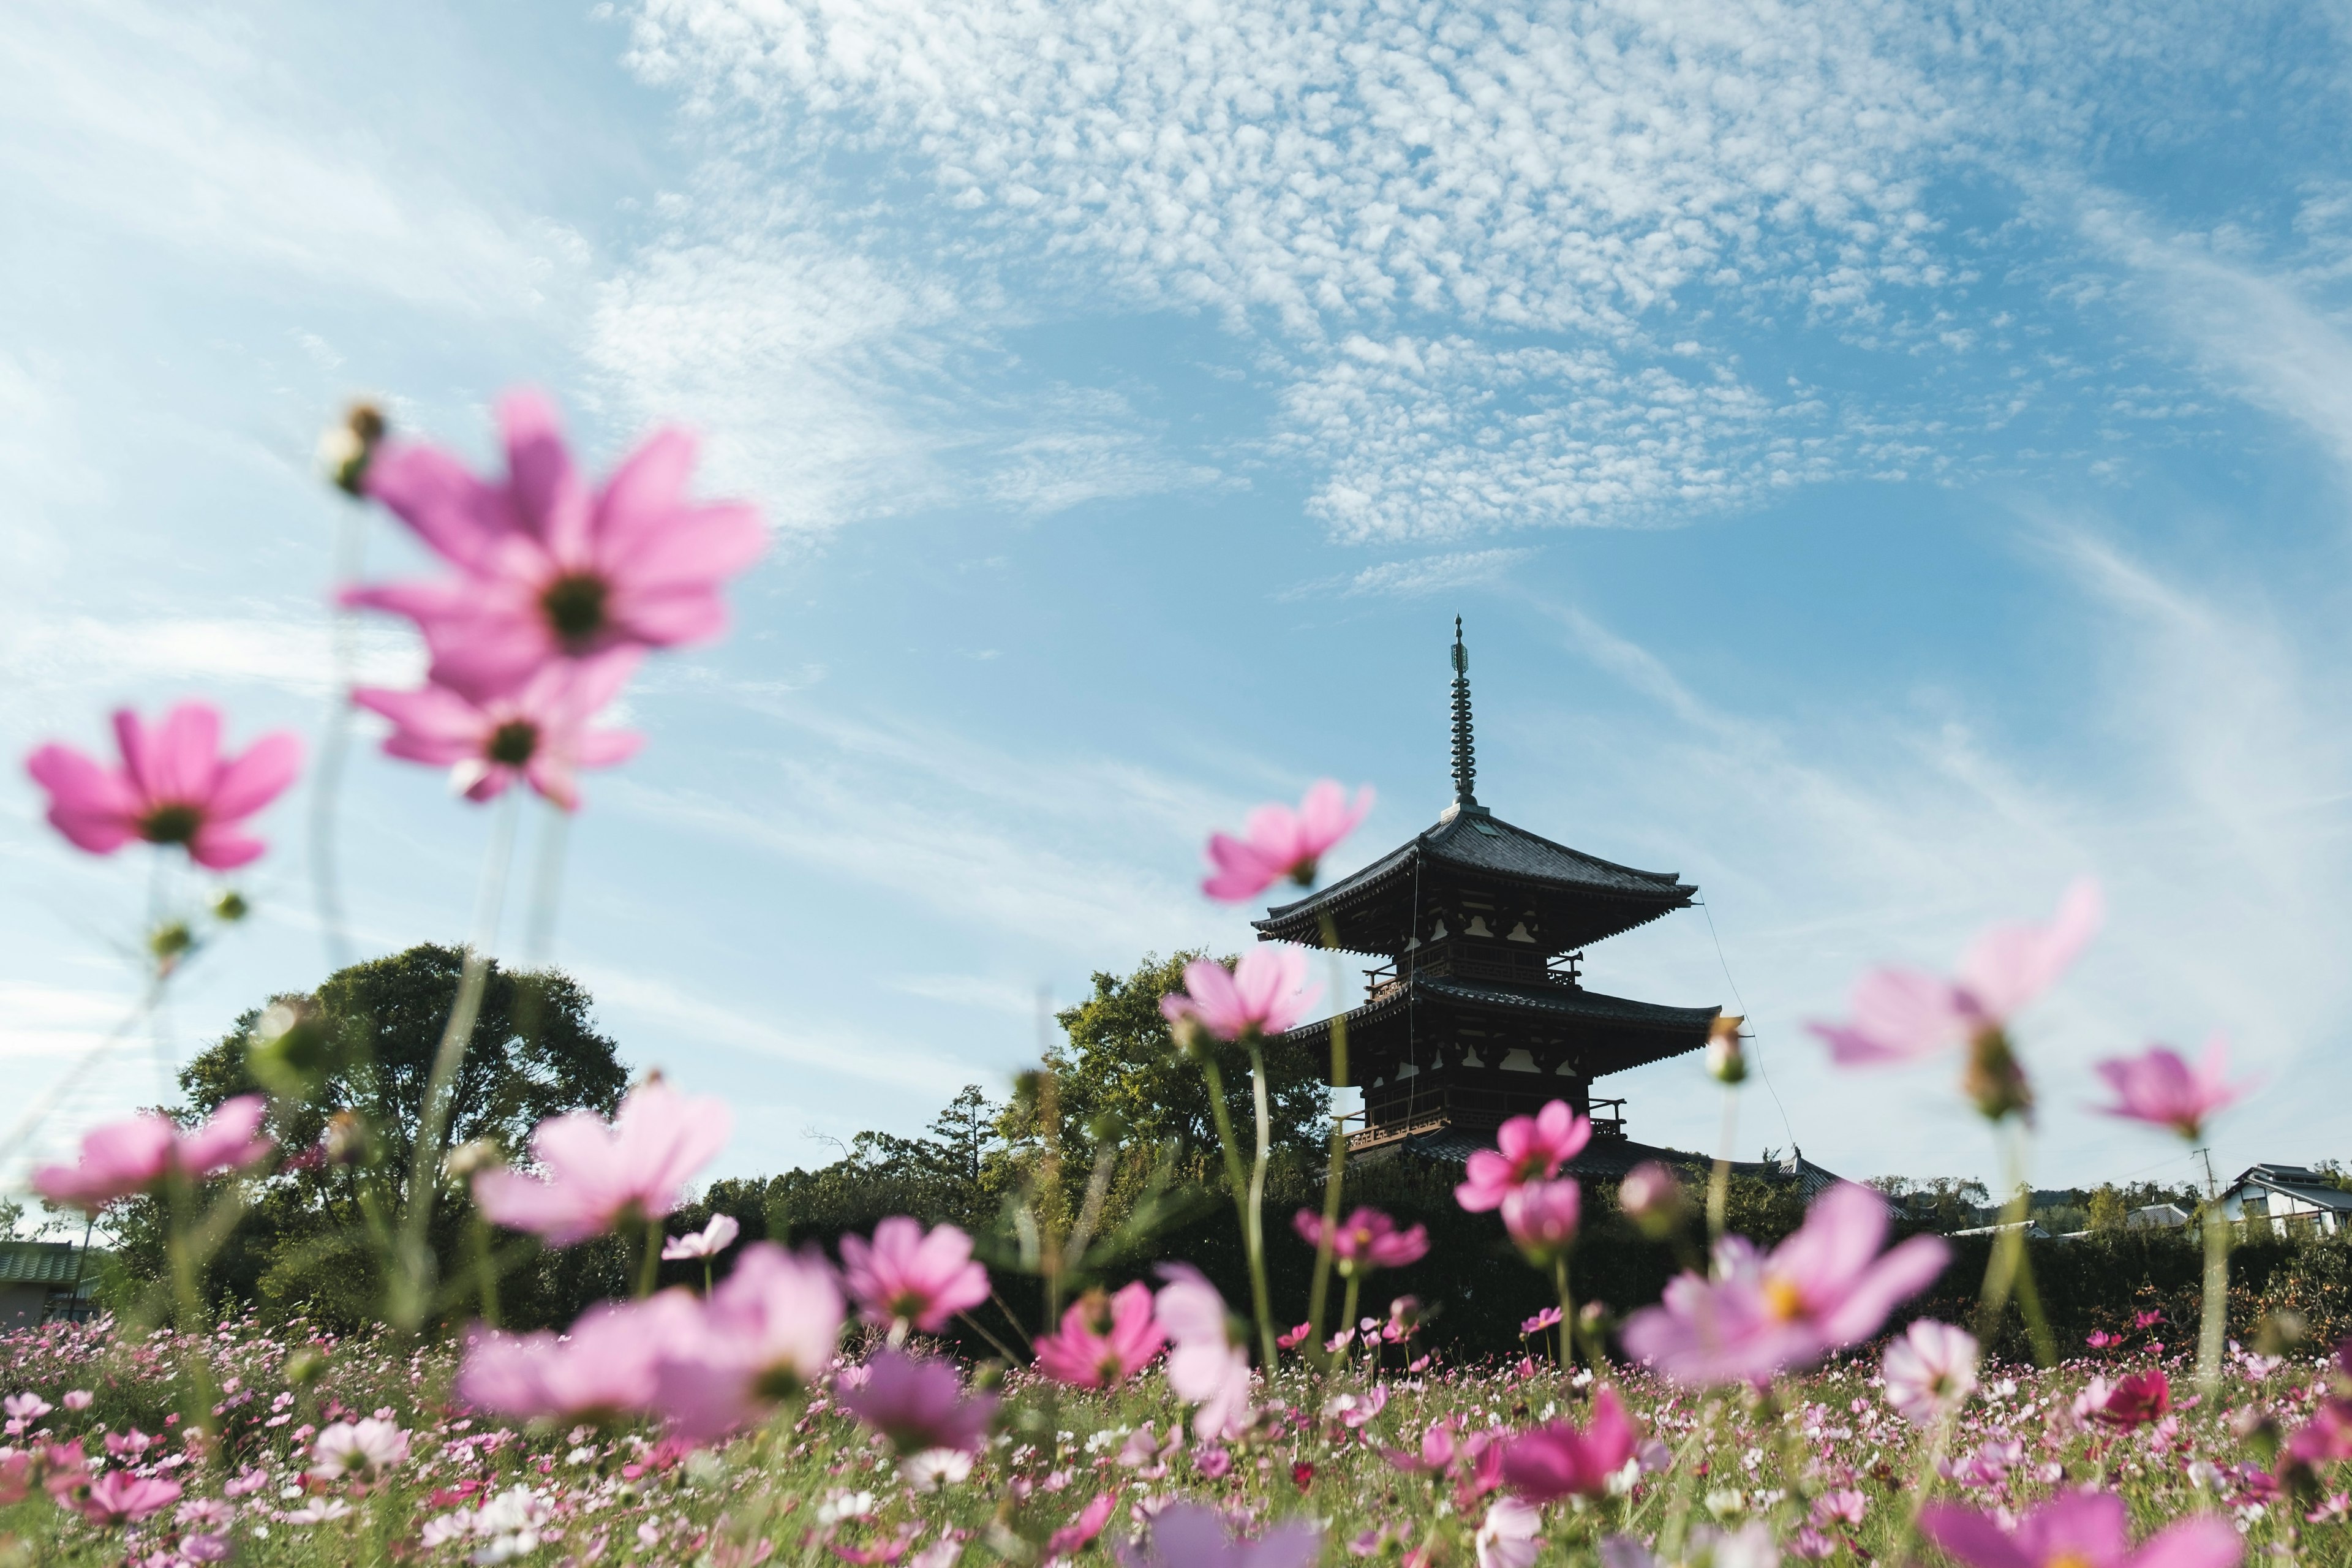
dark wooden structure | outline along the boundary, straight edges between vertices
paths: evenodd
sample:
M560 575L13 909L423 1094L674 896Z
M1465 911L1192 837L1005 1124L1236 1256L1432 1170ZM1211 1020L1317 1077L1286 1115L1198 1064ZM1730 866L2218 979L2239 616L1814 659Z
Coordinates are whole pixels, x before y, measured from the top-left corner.
M1594 1100L1591 1085L1606 1075L1703 1047L1720 1008L1666 1007L1586 990L1580 975L1584 949L1690 904L1697 889L1671 874L1636 870L1581 853L1499 819L1476 800L1466 656L1458 618L1453 688L1454 802L1432 827L1351 876L1254 922L1261 937L1380 956L1387 962L1367 972L1367 1000L1346 1016L1351 1081L1364 1092L1363 1123L1351 1142L1363 1150L1439 1132L1482 1133L1558 1098L1594 1119L1596 1134L1623 1138L1622 1100ZM1328 1061L1330 1024L1327 1020L1289 1031L1283 1041Z

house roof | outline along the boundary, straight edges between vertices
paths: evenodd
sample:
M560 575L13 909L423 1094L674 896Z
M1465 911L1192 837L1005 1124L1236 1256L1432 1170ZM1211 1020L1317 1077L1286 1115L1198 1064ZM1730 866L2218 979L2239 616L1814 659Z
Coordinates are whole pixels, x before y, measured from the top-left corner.
M0 1284L28 1284L72 1287L82 1267L77 1259L82 1249L71 1242L0 1241ZM93 1268L80 1273L85 1281L95 1279L98 1271Z
M1532 893L1547 910L1550 952L1565 952L1645 923L1672 910L1686 907L1697 890L1673 873L1639 870L1585 854L1496 817L1482 806L1450 807L1435 825L1373 863L1305 899L1272 909L1254 924L1263 939L1322 945L1322 918L1332 917L1343 949L1362 953L1394 954L1413 937L1412 894L1434 892L1436 881L1503 884Z
M2305 1167L2260 1163L2239 1175L2229 1191L2234 1193L2251 1185L2285 1194L2315 1207L2352 1214L2352 1193L2336 1188L2323 1175Z

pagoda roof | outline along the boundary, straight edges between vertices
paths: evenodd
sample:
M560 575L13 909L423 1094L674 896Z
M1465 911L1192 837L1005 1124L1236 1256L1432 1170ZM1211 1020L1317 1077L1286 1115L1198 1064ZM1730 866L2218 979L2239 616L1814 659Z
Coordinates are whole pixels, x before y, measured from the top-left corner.
M1331 916L1342 948L1358 952L1394 954L1410 944L1415 922L1412 903L1416 889L1428 893L1435 881L1505 886L1534 895L1547 910L1549 952L1566 952L1643 924L1689 904L1697 890L1673 873L1640 870L1588 855L1508 823L1475 805L1451 806L1436 824L1381 858L1305 899L1272 910L1254 924L1262 938L1321 946L1323 916Z
M1524 984L1454 975L1414 977L1386 989L1370 1003L1346 1015L1351 1031L1371 1027L1417 1004L1535 1016L1589 1027L1595 1046L1615 1058L1601 1072L1613 1072L1678 1055L1703 1046L1720 1007L1676 1007L1642 1002L1556 984ZM1296 1027L1281 1037L1286 1044L1313 1045L1328 1036L1328 1018Z

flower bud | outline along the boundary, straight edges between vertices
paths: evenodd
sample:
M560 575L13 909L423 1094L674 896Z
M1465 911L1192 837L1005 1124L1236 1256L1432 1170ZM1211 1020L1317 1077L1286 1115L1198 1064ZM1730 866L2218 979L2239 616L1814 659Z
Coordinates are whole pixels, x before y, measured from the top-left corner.
M316 1380L326 1369L327 1358L315 1345L306 1345L289 1354L282 1369L282 1376L290 1386L299 1388Z
M495 1141L488 1138L478 1138L462 1144L449 1152L443 1161L443 1173L451 1180L464 1181L481 1172L499 1167L505 1163L503 1153Z
M1990 1026L1978 1033L1969 1042L1968 1065L1962 1079L1962 1089L1987 1119L1997 1121L2011 1114L2030 1115L2034 1101L2032 1089L2003 1030Z
M352 496L362 495L366 470L388 427L383 415L374 405L362 401L351 405L342 422L322 433L318 448L319 462L331 481Z
M306 997L276 1000L264 1011L247 1037L246 1062L253 1079L281 1100L306 1100L312 1097L337 1065L332 1039L319 1007Z
M194 932L185 921L171 921L159 925L149 935L147 944L160 969L167 972L196 944Z
M250 904L240 892L233 889L221 890L214 901L212 910L215 919L225 924L232 924L242 921L250 911Z
M1681 1225L1687 1207L1682 1185L1669 1168L1658 1162L1651 1161L1639 1164L1622 1180L1618 1194L1621 1209L1650 1237L1660 1240L1671 1235Z
M1550 1181L1530 1183L1512 1189L1502 1201L1501 1213L1507 1232L1525 1256L1540 1266L1564 1254L1573 1243L1580 1215L1580 1189L1573 1179L1563 1178Z
M343 1109L330 1118L320 1142L320 1153L328 1163L340 1166L356 1164L364 1155L367 1143L366 1127L356 1112Z
M1745 1020L1738 1016L1719 1016L1711 1026L1705 1058L1706 1068L1709 1075L1727 1086L1736 1086L1746 1079L1748 1066L1741 1045L1741 1027Z

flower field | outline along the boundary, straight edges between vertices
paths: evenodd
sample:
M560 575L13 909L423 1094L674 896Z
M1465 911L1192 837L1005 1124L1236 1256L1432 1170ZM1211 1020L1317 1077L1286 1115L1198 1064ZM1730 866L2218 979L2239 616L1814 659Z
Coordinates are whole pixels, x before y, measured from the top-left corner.
M1989 1367L1946 1431L1895 1409L1875 1355L1856 1355L1756 1394L1696 1394L1624 1370L1607 1380L1628 1412L1630 1451L1591 1489L1538 1505L1506 1475L1511 1439L1562 1419L1591 1428L1597 1382L1543 1362L1478 1367L1346 1364L1327 1378L1294 1363L1261 1390L1254 1417L1230 1439L1199 1440L1160 1374L1098 1394L1015 1373L973 1454L898 1453L841 1401L856 1363L830 1371L798 1408L720 1447L693 1449L640 1424L506 1423L450 1403L457 1358L445 1348L396 1356L376 1342L313 1342L241 1321L206 1337L57 1326L0 1341L13 1454L4 1473L18 1501L0 1513L0 1561L43 1563L461 1562L706 1563L1032 1562L1150 1556L1168 1510L1201 1506L1254 1545L1204 1558L1170 1542L1171 1562L1476 1563L1708 1562L1728 1568L1787 1560L1901 1561L1916 1503L1932 1497L2020 1517L2091 1486L2120 1500L2136 1538L2179 1518L2221 1521L2256 1561L2352 1562L2343 1468L2323 1487L2283 1488L2265 1443L2307 1426L2341 1375L2327 1361L2235 1352L2222 1400L2168 1399L2183 1358L2137 1354L2052 1368ZM173 1391L199 1361L222 1394L217 1439L184 1441ZM2125 1561L2085 1545L2075 1554L1998 1559L2053 1565ZM142 1488L172 1500L147 1510ZM52 1457L76 1448L79 1471Z

